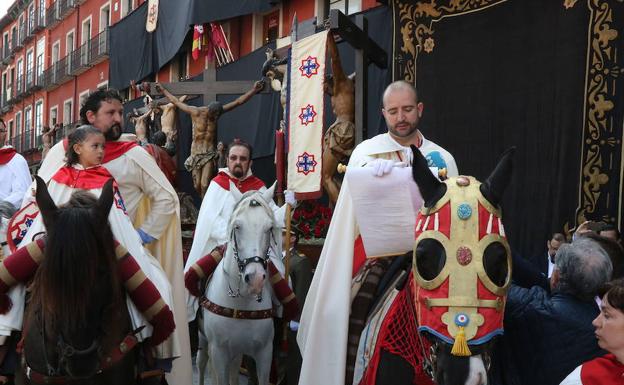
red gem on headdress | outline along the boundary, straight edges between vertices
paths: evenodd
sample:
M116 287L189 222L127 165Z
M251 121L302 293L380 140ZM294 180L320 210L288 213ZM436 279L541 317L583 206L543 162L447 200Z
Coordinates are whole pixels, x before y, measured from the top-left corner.
M469 264L471 262L472 258L472 253L471 251L468 247L462 246L458 248L456 256L457 260L460 265L465 266Z

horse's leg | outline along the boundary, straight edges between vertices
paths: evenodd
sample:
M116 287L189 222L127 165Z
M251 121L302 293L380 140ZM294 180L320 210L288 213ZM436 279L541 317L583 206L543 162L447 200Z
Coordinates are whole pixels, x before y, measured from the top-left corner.
M229 374L230 364L231 359L228 356L228 352L224 349L220 350L216 343L209 343L209 358L210 366L212 374L211 375L212 381L211 385L228 385Z
M236 357L231 361L230 365L229 381L229 385L238 385L239 383L239 377L240 369L242 362L242 355L237 357Z
M208 361L208 342L203 332L200 329L198 335L199 335L197 355L196 361L199 377L198 375L199 380L198 385L204 385L205 372Z
M273 352L272 339L262 349L258 351L255 357L256 365L256 369L258 381L258 385L269 385L269 381L272 359L272 350Z

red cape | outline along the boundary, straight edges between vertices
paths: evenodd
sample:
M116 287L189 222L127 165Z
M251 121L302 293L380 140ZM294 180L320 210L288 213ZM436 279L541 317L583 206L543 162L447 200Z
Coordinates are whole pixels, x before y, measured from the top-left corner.
M608 354L585 363L581 366L581 380L584 385L607 385L624 384L624 365L617 360L613 354Z
M238 189L241 193L244 193L251 190L258 190L263 187L265 187L264 182L258 178L252 175L242 180L237 179L230 176L226 172L220 171L213 179L213 181L221 186L224 190L229 191L230 185L230 181L235 184Z
M52 178L55 182L74 188L89 190L92 189L102 188L107 181L113 177L104 167L100 166L88 169L89 170L82 170L67 166L61 168Z
M4 165L8 163L15 155L17 153L15 149L11 147L8 148L0 149L0 165Z

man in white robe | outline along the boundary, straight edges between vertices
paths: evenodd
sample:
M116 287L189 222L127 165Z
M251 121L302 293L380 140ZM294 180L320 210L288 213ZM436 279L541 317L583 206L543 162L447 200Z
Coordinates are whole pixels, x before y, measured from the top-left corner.
M192 370L190 352L190 344L186 314L186 291L184 286L181 232L179 218L179 202L176 192L151 156L144 149L132 142L125 141L121 136L123 121L123 107L121 98L115 90L99 90L89 95L80 111L83 123L92 125L101 130L106 138L104 166L116 180L125 203L127 212L147 249L158 260L165 271L172 287L177 340L179 341L177 359L173 361L172 371L167 376L168 382L174 384L192 384ZM65 140L54 145L43 162L38 174L46 183L65 164ZM33 199L29 191L24 200L23 205Z
M302 353L303 361L299 385L340 384L345 383L348 326L351 303L351 282L353 269L365 261L354 253L354 244L359 235L348 183L344 180L325 242L302 313L297 340ZM383 114L388 127L388 133L378 135L359 144L352 153L348 167L370 167L372 173L380 177L391 172L393 167L411 165L412 158L411 144L417 146L429 162L430 169L446 169L446 177L458 176L458 170L455 161L451 154L436 144L426 139L418 129L418 124L423 112L423 104L418 102L416 89L408 82L398 81L388 86L383 95Z
M5 144L7 135L7 129L4 121L0 118L0 182L0 200L11 203L16 209L20 207L22 199L31 182L31 177L27 162L23 156L16 152L14 148Z
M184 269L185 273L200 259L209 253L217 246L225 244L228 240L227 227L236 202L230 192L230 182L242 193L252 190L266 191L264 182L252 174L251 167L252 150L250 145L241 141L236 141L228 147L227 168L221 168L210 184L203 199L199 214L192 246ZM286 204L279 208L272 200L269 204L273 210L277 225L283 227ZM188 296L188 320L194 320L198 307L198 301L196 296ZM286 202L295 205L294 194L286 190L285 194ZM283 265L280 260L273 258L273 262L281 273L283 273Z

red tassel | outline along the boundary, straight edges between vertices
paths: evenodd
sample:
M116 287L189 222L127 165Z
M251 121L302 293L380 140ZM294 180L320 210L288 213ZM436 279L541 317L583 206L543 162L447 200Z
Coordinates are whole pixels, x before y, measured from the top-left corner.
M7 294L3 293L1 294L0 295L0 314L5 314L9 312L11 310L12 306L12 302L10 298Z
M173 314L169 307L165 306L161 311L152 318L150 322L153 327L153 330L150 342L152 346L156 346L160 344L168 338L172 333L176 327Z

